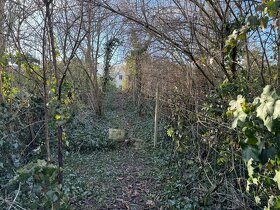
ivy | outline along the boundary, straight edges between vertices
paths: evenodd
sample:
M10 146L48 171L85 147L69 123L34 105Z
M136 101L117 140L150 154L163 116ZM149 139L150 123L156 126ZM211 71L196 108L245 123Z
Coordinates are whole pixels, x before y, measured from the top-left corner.
M17 177L16 175L12 181L11 179L10 185L16 185L20 184L24 186L22 193L18 196L23 200L28 200L29 202L25 204L30 209L49 209L66 210L71 209L68 203L68 199L65 195L63 191L62 186L58 184L57 179L58 170L56 166L51 164L48 165L46 161L40 159L35 162L32 162L26 165L17 171Z
M237 100L233 100L229 103L230 107L230 111L231 110L233 115L235 118L233 122L232 123L232 127L235 128L237 127L238 122L245 122L246 118L247 118L247 114L243 111L243 107L246 106L245 98L243 96L239 95L237 96Z
M279 209L280 207L280 163L279 158L280 150L279 137L280 101L280 97L272 86L268 85L264 89L260 97L256 97L251 103L246 103L245 97L239 95L236 100L232 100L229 104L229 106L227 114L233 118L232 127L240 131L239 128L241 128L240 138L239 143L242 148L242 155L247 164L248 177L246 190L251 193L252 190L255 195L255 200L257 204L266 204L264 209L268 210L272 208ZM276 188L272 188L275 184ZM249 186L255 186L252 188Z

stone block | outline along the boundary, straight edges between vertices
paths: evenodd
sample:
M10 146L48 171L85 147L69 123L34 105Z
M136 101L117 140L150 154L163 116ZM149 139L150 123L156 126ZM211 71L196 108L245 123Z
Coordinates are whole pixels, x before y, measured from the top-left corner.
M123 142L124 141L126 137L126 133L124 129L114 129L110 128L109 131L109 139L112 140Z

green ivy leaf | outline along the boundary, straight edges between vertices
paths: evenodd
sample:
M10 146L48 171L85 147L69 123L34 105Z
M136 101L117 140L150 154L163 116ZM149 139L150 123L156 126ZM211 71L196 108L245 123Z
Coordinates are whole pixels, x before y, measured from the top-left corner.
M258 22L258 17L256 16L249 16L248 18L248 22L250 25L255 27L258 26L259 20Z
M264 124L270 132L272 131L272 127L273 123L272 117L268 117L264 120Z
M235 119L234 120L232 123L232 128L236 128L238 124L239 120L241 122L245 122L246 118L247 118L247 114L244 112L242 107L246 104L245 99L243 96L239 95L237 96L237 100L233 100L229 103L230 107L229 106L229 111L233 111L233 115Z
M267 13L270 17L274 17L279 9L280 7L280 2L277 0L271 0L267 2L267 6L266 11L267 9Z
M253 177L253 172L254 174L253 170L254 172L254 167L252 165L253 161L252 157L247 163L248 176L251 178Z
M263 164L264 162L264 164L267 163L270 159L270 161L274 159L276 154L277 154L277 149L275 147L272 147L268 148L262 149L262 152L260 158Z
M264 124L270 132L272 129L272 123L273 125L272 115L274 115L274 104L277 97L278 99L278 97L275 90L274 91L270 85L268 85L263 89L263 93L262 93L260 98L256 98L259 100L260 104L257 108L256 110L257 114L257 118L258 117L263 120ZM279 114L278 113L277 111L275 115Z
M245 122L247 115L247 114L243 112L239 112L235 119L234 120L232 124L232 128L236 128L238 124L239 120L241 122Z
M256 204L261 204L261 200L259 196L255 196L255 200Z
M255 137L255 133L253 129L246 127L245 128L244 126L243 131L246 137L247 138L246 143L252 145L256 145L258 143L258 139Z
M242 152L242 156L245 161L250 161L248 160L252 159L256 161L259 161L259 157L260 153L259 149L255 147L247 145L245 145L244 147L243 145Z
M280 117L280 100L277 100L275 103L274 107L273 118L274 119L275 119L279 117Z
M266 120L264 119L266 119L268 115L273 113L274 105L274 99L270 99L272 100L263 101L260 106L258 106L256 110L257 112L257 117L258 117L264 121Z
M172 137L172 136L174 132L174 130L171 126L167 131L167 135L170 137Z
M276 199L274 208L279 209L280 209L280 196L277 196Z
M36 165L40 167L44 167L47 166L47 162L44 160L42 160L38 159Z
M279 170L275 170L275 175L273 179L277 184L278 186L279 191L280 189L280 170L278 171Z

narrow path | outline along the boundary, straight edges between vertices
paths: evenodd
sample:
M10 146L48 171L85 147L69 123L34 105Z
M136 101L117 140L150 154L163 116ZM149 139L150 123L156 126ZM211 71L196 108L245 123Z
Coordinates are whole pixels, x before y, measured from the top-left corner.
M136 151L130 151L131 157L129 154L127 157L128 152L123 150L123 156L124 158L119 165L116 166L116 169L120 172L115 180L119 184L114 188L115 192L119 192L112 199L111 203L103 208L104 209L129 209L133 210L144 209L150 209L155 206L156 195L154 193L155 188L158 187L154 181L149 177L153 169L151 165L150 166L142 156L141 158L141 154Z
M72 199L72 205L74 209L111 210L132 210L155 209L160 209L157 207L158 197L156 193L160 186L152 177L152 173L156 170L156 166L151 162L143 150L137 150L133 148L119 148L121 149L101 152L101 151L88 155L83 155L79 157L72 157L68 159L66 173L68 177L72 177L76 182L84 184L83 191L88 192L88 196Z
M70 186L70 194L74 195L71 199L72 205L74 209L87 210L106 210L132 210L157 209L158 199L157 191L160 186L153 178L153 174L157 169L151 153L144 147L150 144L149 139L153 130L153 120L151 117L141 118L138 116L134 106L127 96L119 92L112 92L107 95L105 102L105 120L106 128L122 128L127 130L129 136L139 140L135 146L126 147L120 143L116 148L105 150L95 150L88 154L76 155L72 154L67 158L66 163L65 175L67 184ZM93 122L93 126L98 126Z

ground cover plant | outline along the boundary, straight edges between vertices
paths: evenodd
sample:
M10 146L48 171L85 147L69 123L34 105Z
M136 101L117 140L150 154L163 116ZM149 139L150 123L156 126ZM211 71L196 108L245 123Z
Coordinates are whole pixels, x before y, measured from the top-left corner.
M280 3L275 0L252 1L226 0L155 1L123 0L23 0L0 0L0 209L68 210L73 209L127 209L132 210L155 209L218 210L231 209L263 209L267 210L280 209L279 128L280 92Z

